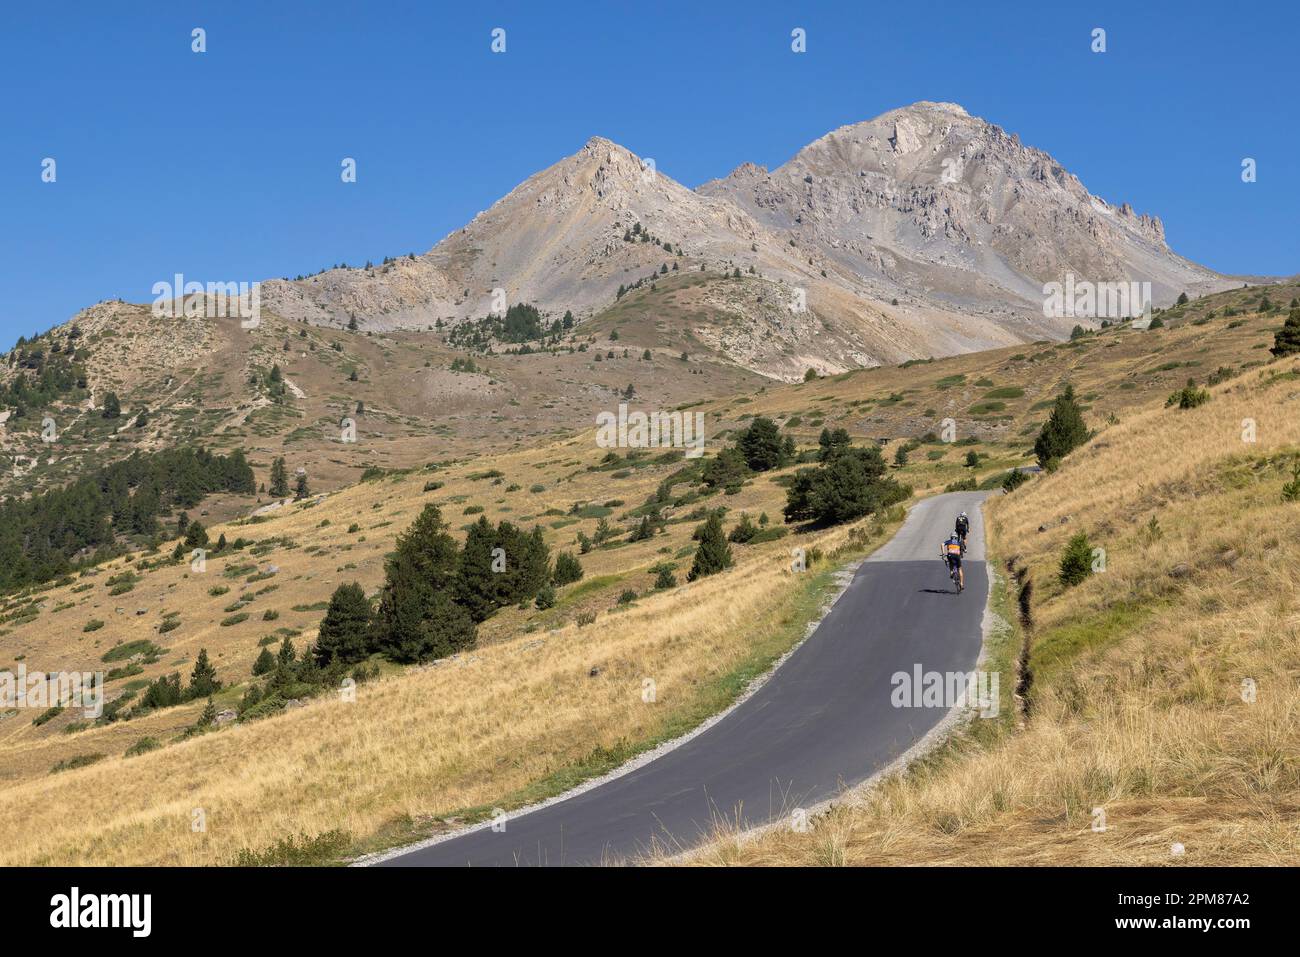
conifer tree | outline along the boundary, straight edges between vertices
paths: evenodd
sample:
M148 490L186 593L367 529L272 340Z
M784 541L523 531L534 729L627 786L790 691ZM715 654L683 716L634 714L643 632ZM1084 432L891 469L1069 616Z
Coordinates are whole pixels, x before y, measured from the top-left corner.
M467 610L451 599L461 559L455 541L447 532L438 507L429 503L410 527L398 537L395 550L385 564L386 577L375 619L375 643L392 660L405 663L430 660L473 645L476 635L475 624Z
M691 569L687 577L688 581L694 581L698 578L714 574L732 566L733 560L730 546L727 544L718 512L714 512L709 517L703 529Z
M1053 410L1035 443L1034 450L1040 465L1045 469L1088 440L1089 434L1083 419L1081 410L1075 398L1072 386L1067 386L1064 392L1057 397Z
M275 670L276 664L276 658L267 647L263 647L252 667L252 673L255 677L267 674Z
M512 557L509 550L505 549L504 564L500 571L494 571L494 549L498 547L498 535L485 516L481 516L468 530L464 547L459 557L454 596L476 623L486 620L498 607L502 594L501 577L509 573ZM501 567L499 556L495 564ZM518 562L518 556L513 556L513 561Z
M272 463L270 476L269 493L272 497L282 498L288 495L288 486L287 469L284 457L277 457Z
M207 546L209 542L209 537L206 531L200 522L196 520L189 523L185 533L185 546L190 549L203 548Z
M187 694L188 698L210 697L214 693L221 688L221 682L216 679L216 669L210 662L205 648L201 648L191 675Z
M284 669L291 668L296 659L296 651L289 637L285 636L277 653L277 667Z
M371 622L370 605L360 584L353 582L339 585L332 595L327 612L320 625L318 637L314 647L314 658L320 665L327 665L337 660L349 664L364 660L370 654Z
M1289 355L1300 353L1300 308L1292 307L1282 327L1276 331L1274 344L1270 351L1272 355L1279 358Z
M560 586L578 581L583 577L584 571L578 558L568 552L560 552L556 556L552 578L555 585Z
M748 467L756 471L764 471L779 467L784 463L786 455L780 431L775 422L768 418L760 416L755 418L747 429L738 437L737 446L743 456Z

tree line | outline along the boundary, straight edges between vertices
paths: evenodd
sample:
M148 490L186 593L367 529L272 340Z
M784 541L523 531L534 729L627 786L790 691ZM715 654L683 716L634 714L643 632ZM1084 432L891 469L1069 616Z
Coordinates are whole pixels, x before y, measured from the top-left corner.
M113 557L124 549L123 539L150 540L162 534L158 517L169 515L173 509L196 506L209 493L224 491L252 494L255 490L254 475L241 450L224 457L203 448L187 448L135 454L122 461L101 468L60 489L53 489L24 499L8 498L0 505L0 591L43 583L81 567Z

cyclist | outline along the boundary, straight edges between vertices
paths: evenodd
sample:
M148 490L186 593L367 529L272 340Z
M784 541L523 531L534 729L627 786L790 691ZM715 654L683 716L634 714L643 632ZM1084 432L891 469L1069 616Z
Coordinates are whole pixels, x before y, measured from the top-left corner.
M966 542L969 530L969 520L966 513L963 510L956 519L955 528L955 532L960 541L963 554L966 546Z
M949 569L950 576L955 572L954 580L957 582L959 591L964 588L964 573L962 569L962 546L961 541L955 533L945 541L941 548L941 556L945 561Z

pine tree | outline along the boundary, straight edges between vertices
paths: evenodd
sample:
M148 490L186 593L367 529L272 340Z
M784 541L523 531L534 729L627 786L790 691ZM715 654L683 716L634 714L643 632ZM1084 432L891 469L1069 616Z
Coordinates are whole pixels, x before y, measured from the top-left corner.
M469 612L450 597L456 581L460 558L455 541L448 533L437 506L428 503L410 527L398 537L395 550L386 562L386 579L375 618L375 640L379 649L392 660L401 662L422 661L474 645L476 630Z
M739 486L749 473L749 468L741 451L734 447L729 446L722 449L717 456L706 463L702 472L702 481L709 487L722 487Z
M296 502L306 499L310 494L307 476L305 470L299 470L296 479L294 498Z
M809 494L809 501L814 519L822 523L833 524L854 520L877 510L894 497L899 486L892 480L882 480L886 465L877 446L873 445L863 448L849 448L835 454L816 471Z
M687 581L694 581L698 578L714 574L732 566L733 562L731 550L725 538L719 513L713 512L705 524L694 558L692 567L687 577Z
M481 516L468 530L464 547L458 559L458 569L455 582L455 599L469 614L475 622L485 621L497 608L502 600L501 577L508 573L512 561L517 562L520 557L505 549L505 567L495 572L493 550L500 546L498 535L485 516Z
M583 577L584 572L579 559L568 552L559 552L555 559L552 580L558 586L578 581Z
M185 535L185 546L190 549L203 548L207 546L209 542L209 537L206 531L200 522L196 520L188 524Z
M191 675L187 692L187 697L191 699L210 696L222 687L221 683L216 678L216 669L210 662L205 648L201 648Z
M908 497L912 490L885 476L886 465L877 445L860 448L845 448L832 451L828 459L816 469L800 469L787 489L787 501L784 511L787 521L813 520L828 524L845 522L876 512Z
M198 726L203 727L211 726L215 723L217 715L217 710L212 698L208 697L206 705L201 713L197 722Z
M158 678L147 687L141 698L141 707L145 709L168 707L181 703L184 699L184 695L181 690L179 673L174 672L169 675Z
M105 394L102 410L102 417L106 419L114 419L120 417L121 413L121 408L118 396L113 392L109 392Z
M282 641L281 645L277 653L276 659L277 667L283 669L291 668L297 657L295 649L290 639L287 635Z
M1292 307L1283 325L1275 334L1275 342L1270 351L1272 355L1279 358L1289 355L1300 353L1300 308Z
M270 477L269 494L276 498L282 498L288 495L288 488L287 469L284 457L278 457L272 462Z
M323 666L338 661L349 664L364 660L370 654L371 622L371 606L358 582L340 584L332 595L327 612L320 624L319 635L314 647L314 659Z
M1068 587L1079 584L1092 574L1092 547L1086 532L1079 532L1070 538L1061 559L1059 569L1059 581Z
M737 445L749 468L758 471L764 471L779 467L785 462L785 452L780 431L775 422L768 418L760 416L755 418L750 425L738 438Z
M1089 434L1083 419L1081 410L1075 399L1072 386L1067 386L1064 392L1057 398L1052 412L1035 443L1034 450L1040 466L1046 468L1088 440Z
M824 462L835 452L848 448L851 444L851 438L847 430L841 427L833 430L824 427L818 439L819 449L818 460Z
M276 658L269 650L269 648L263 647L252 667L252 673L255 677L267 674L275 670L276 666Z
M520 566L520 576L517 593L514 597L516 601L525 601L533 598L547 584L550 577L550 553L540 526L535 525L525 542L525 550Z

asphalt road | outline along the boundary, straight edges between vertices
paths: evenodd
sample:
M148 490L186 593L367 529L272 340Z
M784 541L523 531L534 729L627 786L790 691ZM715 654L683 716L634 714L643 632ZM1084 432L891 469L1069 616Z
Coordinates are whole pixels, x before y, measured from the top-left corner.
M857 570L854 579L816 630L759 690L706 731L650 763L589 790L505 822L504 830L486 827L387 859L383 866L487 866L586 865L634 860L653 849L677 851L701 842L719 821L748 828L793 817L797 809L811 807L858 783L895 760L944 718L947 706L897 707L892 702L895 672L972 672L981 648L981 621L988 590L981 503L987 493L953 493L918 502L897 534ZM939 557L940 547L963 508L972 518L965 564L966 590L958 596Z

